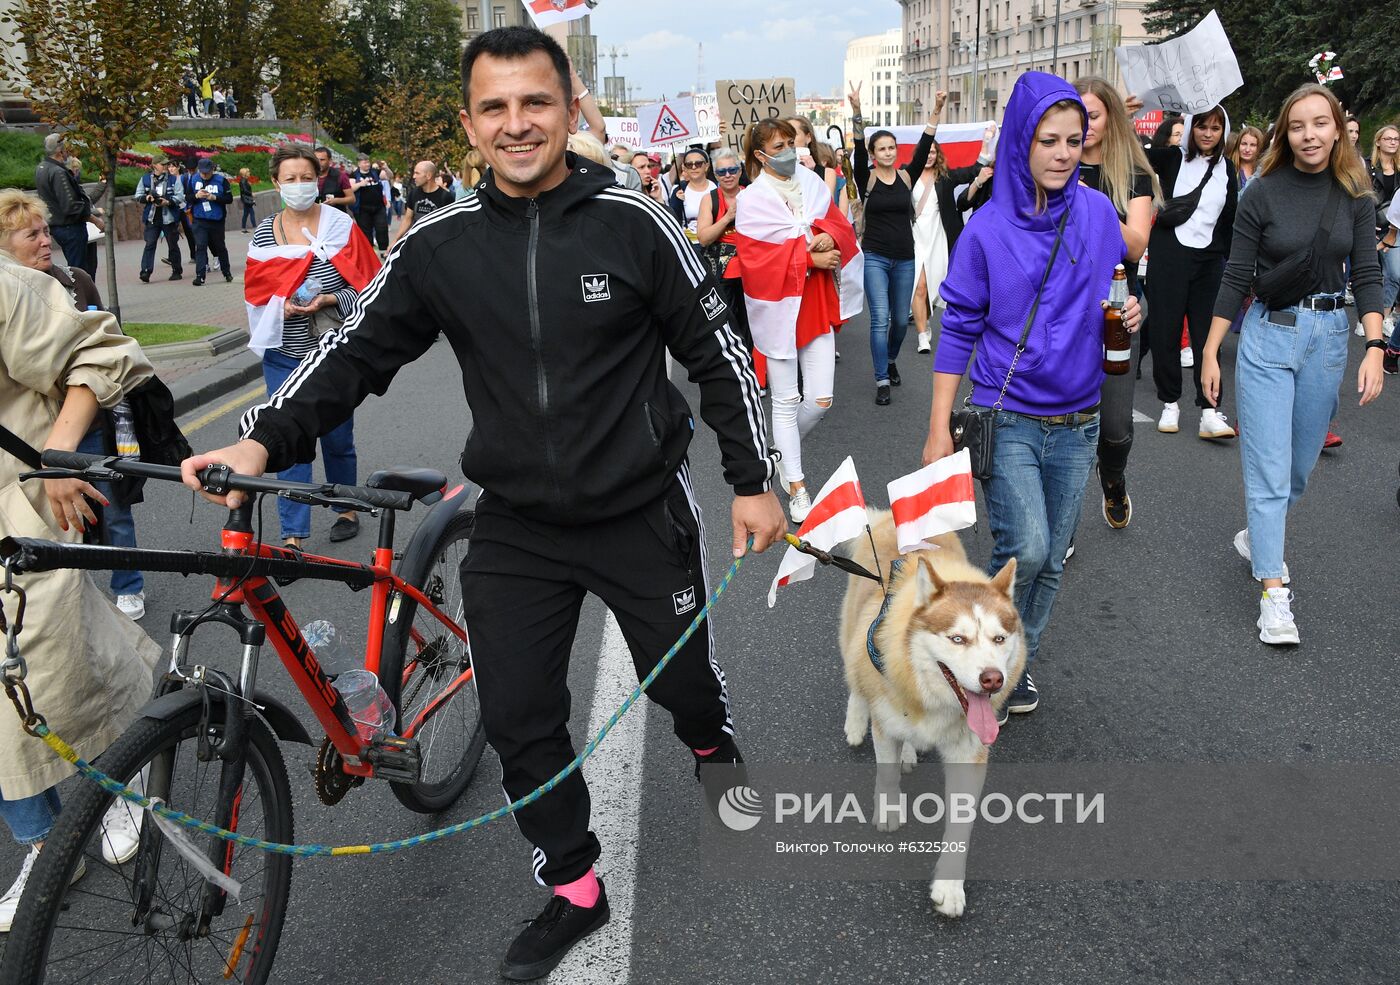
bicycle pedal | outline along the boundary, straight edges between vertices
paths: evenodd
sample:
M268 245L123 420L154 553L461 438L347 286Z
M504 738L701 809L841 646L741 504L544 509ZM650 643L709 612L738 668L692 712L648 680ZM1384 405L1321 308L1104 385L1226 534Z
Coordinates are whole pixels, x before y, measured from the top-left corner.
M421 754L418 741L412 738L403 738L387 733L380 733L371 741L365 759L373 766L374 777L394 782L415 783L419 781L421 774Z

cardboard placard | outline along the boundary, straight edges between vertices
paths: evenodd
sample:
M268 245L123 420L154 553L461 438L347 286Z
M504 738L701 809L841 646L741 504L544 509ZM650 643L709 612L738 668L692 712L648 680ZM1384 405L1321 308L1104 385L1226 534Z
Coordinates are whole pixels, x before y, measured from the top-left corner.
M767 118L788 118L796 116L795 84L793 77L739 80L721 80L716 82L716 92L721 119L726 123L726 131L723 138L728 146L742 155L745 133L751 125Z

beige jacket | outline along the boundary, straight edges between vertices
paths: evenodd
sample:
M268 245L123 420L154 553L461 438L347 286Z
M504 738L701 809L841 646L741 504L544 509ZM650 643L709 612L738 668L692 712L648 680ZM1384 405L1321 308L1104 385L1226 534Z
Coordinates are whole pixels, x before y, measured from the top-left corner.
M61 570L17 577L29 598L20 642L35 710L86 759L92 760L110 745L152 695L152 672L161 649L107 599L86 571ZM0 423L38 449L42 447L70 385L90 387L103 407L115 405L123 394L153 374L137 342L118 333L115 318L106 312L79 312L57 280L0 255ZM0 792L9 801L38 794L74 772L42 742L25 734L9 701L0 701ZM50 509L41 480L18 481L23 464L0 451L0 534L68 541L80 540L78 531L62 532ZM13 616L12 600L0 598Z

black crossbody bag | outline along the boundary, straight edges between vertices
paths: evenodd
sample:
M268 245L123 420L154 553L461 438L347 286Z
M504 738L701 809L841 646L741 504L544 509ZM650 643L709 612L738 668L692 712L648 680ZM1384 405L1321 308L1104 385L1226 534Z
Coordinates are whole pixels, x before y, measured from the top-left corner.
M1220 157L1212 161L1200 182L1191 192L1171 199L1163 205L1156 215L1155 224L1166 227L1176 227L1186 222L1197 209L1205 186L1209 182L1214 170L1220 162Z
M1334 224L1342 197L1340 185L1333 181L1325 208L1326 220L1318 228L1309 247L1304 251L1293 255L1278 264L1264 274L1256 276L1253 289L1255 296L1264 301L1271 311L1291 307L1313 292L1322 279L1321 261L1327 239Z
M979 407L971 404L972 392L967 395L961 407L951 413L950 430L955 451L968 449L974 478L984 480L990 478L995 442L995 421L1011 382L1017 364L1026 347L1044 288L1056 258L1069 212L1068 207L1057 228L1052 250L999 395L991 407Z

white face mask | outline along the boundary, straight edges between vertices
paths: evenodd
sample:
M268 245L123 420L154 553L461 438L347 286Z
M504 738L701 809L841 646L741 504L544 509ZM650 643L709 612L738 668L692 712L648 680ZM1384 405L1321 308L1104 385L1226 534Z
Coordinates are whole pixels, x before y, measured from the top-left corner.
M279 185L279 191L284 204L295 211L303 211L315 204L318 193L318 185L314 182L288 182Z

